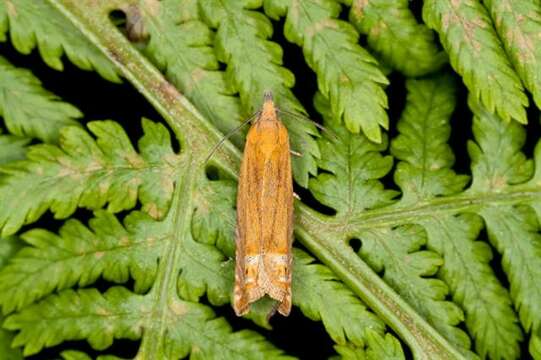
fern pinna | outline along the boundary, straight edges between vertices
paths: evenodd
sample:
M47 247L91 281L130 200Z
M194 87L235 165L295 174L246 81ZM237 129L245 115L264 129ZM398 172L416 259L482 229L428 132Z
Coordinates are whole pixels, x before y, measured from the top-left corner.
M430 0L411 2L404 0L209 0L1 0L0 5L0 38L25 55L36 50L47 65L61 71L66 60L113 82L125 81L133 85L164 118L142 119L140 125L85 118L82 111L45 88L34 74L14 62L0 57L0 111L3 121L0 145L0 305L2 309L0 347L3 358L115 359L129 357L144 359L215 358L219 359L304 357L271 339L267 314L272 305L268 300L257 303L242 326L230 324L233 271L236 180L244 131L238 132L205 163L209 151L221 138L258 108L263 90L272 89L280 108L295 115L283 117L291 137L291 147L303 156L293 158L294 177L303 200L296 202L293 291L293 305L307 318L321 323L334 345L334 358L356 359L541 358L541 239L539 233L541 168L537 129L541 94L541 6L536 0ZM318 92L295 83L295 69L314 72ZM307 64L282 64L284 50L295 48ZM318 132L312 123L297 118L309 114L322 120L327 131ZM128 354L113 346L125 338L134 349ZM93 211L91 217L81 216L81 208ZM43 221L48 212L58 221Z

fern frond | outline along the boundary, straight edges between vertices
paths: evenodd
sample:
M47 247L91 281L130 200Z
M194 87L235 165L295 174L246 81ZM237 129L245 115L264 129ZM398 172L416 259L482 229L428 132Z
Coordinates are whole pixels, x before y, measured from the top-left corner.
M482 227L480 219L471 213L458 216L431 216L415 221L425 228L428 236L427 245L444 256L445 261L439 272L440 277L448 284L454 300L464 308L466 315L466 326L474 337L477 351L484 358L487 354L492 358L515 358L520 354L519 343L522 338L517 318L512 308L509 294L499 282L488 264L493 255L485 242L475 241ZM449 120L455 106L455 83L449 76L444 75L425 80L408 80L406 84L408 92L407 103L398 125L399 134L392 142L392 152L400 161L394 176L403 193L399 206L410 206L440 196L447 196L461 192L468 181L468 177L456 174L451 168L454 162L454 157L447 142L451 131Z
M463 313L454 303L444 300L448 290L446 285L441 280L424 278L436 273L443 263L443 259L433 251L420 250L427 242L427 236L422 227L418 225L403 225L398 227L390 228L384 226L377 228L367 228L351 227L344 236L346 241L352 238L360 239L362 244L359 254L376 272L384 272L383 279L452 343L466 353L471 344L468 336L456 326L463 320ZM392 158L384 157L380 153L386 146L385 142L378 146L361 136L354 136L328 120L325 99L319 96L316 100L316 106L320 112L324 114L325 123L336 135L337 139L326 135L319 141L323 157L318 166L326 171L310 182L310 188L317 199L324 204L336 210L335 220L344 221L358 216L367 209L374 209L390 204L396 192L383 189L379 179L388 173L392 165ZM412 158L419 154L411 153Z
M0 352L2 359L7 360L22 360L23 358L22 353L20 349L12 348L11 345L14 335L9 331L0 328ZM0 238L0 270L4 267L8 261L18 250L21 245L17 238L13 237L9 237L7 238ZM0 324L4 322L4 317L0 315Z
M22 239L32 246L24 248L0 273L0 302L5 314L21 308L57 290L69 288L77 284L82 287L93 284L100 276L109 281L117 283L124 283L131 277L135 282L134 288L138 294L147 291L154 282L158 268L158 262L165 250L175 238L170 223L156 221L144 213L134 211L126 217L124 226L109 212L101 211L89 222L89 229L76 220L68 220L58 235L42 229L35 229L23 234ZM223 255L211 246L201 244L186 239L181 262L183 271L178 280L179 294L184 298L196 301L206 290L212 304L222 304L228 301L232 286L231 276L225 278L218 269L233 271L223 267Z
M352 234L361 240L362 245L359 255L376 271L384 271L383 279L403 297L449 341L458 348L466 352L470 345L470 341L466 333L456 326L465 319L461 309L453 303L445 300L448 290L446 285L442 280L424 278L435 274L443 263L443 259L433 251L420 250L427 242L426 234L421 226L411 225L405 225L394 229L371 230Z
M238 99L234 97L234 91L225 80L225 73L219 70L219 64L212 47L213 33L198 17L197 13L189 14L185 11L197 11L195 6L183 8L184 13L180 12L183 1L175 0L166 0L158 2L139 1L139 6L142 12L145 25L150 36L150 40L145 52L165 73L167 77L198 109L208 119L220 130L225 134L240 124L240 122L250 115L242 113ZM242 132L231 137L238 146L242 143Z
M473 130L475 141L468 142L468 150L472 159L472 180L471 191L478 192L492 191L497 192L501 191L510 185L525 182L532 176L534 167L533 161L528 159L520 150L526 139L524 128L516 124L498 124L498 116L489 111L470 96L467 102L474 115Z
M425 24L418 24L408 5L408 0L354 0L349 15L349 19L361 33L367 35L368 46L387 64L407 76L421 76L438 70L447 60L447 56L444 51L439 50L434 40L434 33Z
M315 259L299 249L294 249L294 268L292 288L294 305L298 306L306 316L315 321L321 320L332 339L338 344L345 344L347 340L358 346L366 344L369 331L383 334L385 327L381 320L367 310L364 305L343 283L339 282L335 276L326 266L313 263Z
M0 166L16 160L21 160L25 158L26 150L26 146L30 141L30 139L22 137L7 135L0 135Z
M405 356L400 345L400 342L390 334L383 336L371 330L367 330L367 338L368 348L366 349L359 347L347 345L336 345L334 348L340 356L340 359L347 360L376 360L380 359L393 360L404 360Z
M423 17L427 25L438 32L442 43L449 55L451 65L461 76L469 90L489 111L498 113L506 122L513 118L522 124L527 122L525 106L529 103L519 78L514 71L498 38L486 9L478 2L474 0L429 0L424 2Z
M455 107L455 92L456 86L452 78L446 74L426 80L410 80L406 81L407 95L407 102L397 126L399 134L392 142L391 148L393 155L400 160L395 173L395 180L403 192L401 204L410 204L428 198L444 195L448 195L462 191L469 179L465 176L457 175L450 169L454 162L454 156L449 145L447 145L451 130L449 119Z
M83 352L79 351L71 350L66 350L61 352L61 356L63 360L93 360L91 357ZM129 359L125 359L112 355L100 355L95 359L98 360L127 360Z
M370 330L367 337L368 346L367 355L368 359L374 360L379 359L401 360L405 359L400 343L395 337L390 334L386 334L384 337Z
M284 110L306 116L306 111L290 90L294 83L294 76L290 71L282 66L282 50L278 44L267 40L272 34L273 29L269 19L259 12L249 11L245 7L259 7L262 3L245 2L233 0L225 1L213 1L199 2L204 17L211 26L217 29L215 40L215 48L219 60L227 64L227 78L240 93L240 98L246 113L253 113L258 110L261 104L261 97L256 96L267 90L272 90L278 107ZM302 153L302 157L293 157L292 162L294 176L300 186L306 187L308 183L308 175L316 173L316 165L315 158L319 157L319 152L317 144L311 135L317 135L316 127L309 122L283 114L281 118L289 130L291 147L294 151Z
M60 129L65 126L78 125L77 119L83 116L75 106L59 100L59 98L42 88L40 81L29 71L15 67L0 56L0 114L4 119L7 129L14 135L38 138L46 142L57 142Z
M10 39L15 48L22 53L28 54L37 46L44 61L51 67L57 70L63 70L61 58L65 52L68 59L81 69L88 70L93 69L106 79L113 82L120 82L120 79L112 63L89 41L84 37L82 33L46 1L22 0L0 1L0 41L6 40L6 31L9 31Z
M234 235L236 224L236 214L234 210L236 202L237 185L236 182L229 180L218 180L216 181L207 181L199 186L199 190L194 199L195 207L192 219L192 230L194 238L199 242L214 245L227 256L231 258L235 256L235 246Z
M244 330L235 333L223 319L215 317L211 309L207 306L180 300L169 300L167 304L167 322L164 329L154 326L155 294L137 295L122 287L113 287L103 294L94 289L86 289L77 291L67 290L28 307L7 319L5 323L6 328L20 331L13 341L15 346L24 345L24 355L36 354L45 346L53 346L67 340L78 340L87 339L93 348L100 350L109 347L115 338L122 338L136 340L151 333L163 331L167 346L155 353L146 355L157 358L184 358L191 353L191 357L210 358L237 359L257 357L272 358L287 358L278 350L264 340L259 334Z
M534 360L538 360L541 359L541 334L537 333L537 334L532 335L529 345L529 351Z
M70 350L66 350L61 353L61 356L63 360L92 360L92 358L88 355L82 352L78 351Z
M490 241L502 255L502 266L509 279L511 296L519 314L521 322L526 330L537 329L541 324L541 289L536 285L541 274L541 237L539 233L539 222L534 208L526 204L499 204L495 207L489 204L481 207L478 211L485 221ZM533 174L533 163L520 150L525 141L526 135L524 128L515 123L504 123L496 116L485 109L470 96L469 104L475 116L473 127L475 142L470 142L468 147L472 161L473 182L470 191L479 195L510 190L513 185L530 179ZM534 187L539 185L534 181Z
M23 358L22 351L18 348L12 348L11 345L13 341L14 336L13 332L5 330L0 328L0 353L3 360L22 360ZM0 315L0 323L4 323L4 317Z
M514 66L524 85L533 95L534 102L541 108L541 38L539 35L541 32L541 4L534 0L484 0L483 2L489 11L493 20L497 32Z
M91 357L83 352L79 351L71 350L66 350L61 352L61 356L63 360L93 360ZM100 355L95 359L98 360L124 360L124 359L111 355Z
M523 338L516 314L513 309L509 293L499 282L490 266L492 258L492 251L486 243L481 241L475 241L483 225L477 215L465 214L459 216L452 216L437 218L421 221L428 234L429 240L428 245L444 255L445 262L439 273L440 277L449 285L454 300L464 308L466 315L465 322L467 328L475 340L475 346L479 356L493 358L517 358L520 353L520 343Z
M130 277L135 279L135 292L143 292L149 289L154 280L157 269L157 261L168 239L164 237L159 227L149 216L143 213L133 212L126 219L126 228L123 227L113 215L105 211L100 211L90 222L89 229L77 220L68 220L62 227L58 235L43 229L33 229L20 236L28 245L12 259L11 263L0 271L0 287L2 294L0 301L5 314L21 308L55 291L71 287L77 284L82 287L93 284L100 276L111 282L124 283Z
M4 234L11 234L18 230L23 224L33 222L49 209L59 218L66 218L74 212L77 206L97 209L109 202L108 209L113 212L132 208L138 199L144 204L143 208L154 217L161 218L167 209L173 189L174 176L178 171L179 157L173 152L169 133L163 125L143 119L143 127L145 134L139 141L139 154L135 151L127 135L119 125L112 121L98 121L87 123L88 128L96 136L95 140L83 129L76 127L66 127L61 132L61 146L45 144L31 146L27 152L27 160L6 164L0 171L10 175L0 180L0 201L3 205L0 209L0 225ZM22 185L26 190L22 193L16 190Z
M320 174L315 178L311 178L309 187L312 193L319 201L336 210L338 218L348 218L365 210L391 203L397 192L384 189L381 183L377 180L389 172L392 166L392 158L388 156L382 156L379 152L386 148L387 142L385 136L380 144L373 143L361 136L351 134L344 128L329 121L330 113L323 108L329 105L323 96L316 96L316 109L323 114L326 124L334 134L322 137L318 140L322 156L318 166L327 172Z
M0 269L4 268L8 262L15 254L20 248L22 244L17 238L13 236L8 236L10 237L1 238L0 245Z
M535 147L534 152L534 167L535 171L533 177L524 185L528 188L537 188L541 182L541 142L538 142ZM528 204L536 211L538 219L541 219L541 203L533 199Z
M286 2L275 0L267 0L265 4L265 12L272 18L287 15L284 33L287 39L303 47L303 51L309 66L316 72L320 91L330 99L331 108L335 118L344 120L347 128L356 134L361 130L371 140L379 143L382 139L381 127L388 129L388 118L385 110L387 106L387 98L383 88L389 82L379 68L376 60L364 49L357 44L358 35L351 24L337 19L341 9L339 4L331 0L317 1L306 1L294 0Z

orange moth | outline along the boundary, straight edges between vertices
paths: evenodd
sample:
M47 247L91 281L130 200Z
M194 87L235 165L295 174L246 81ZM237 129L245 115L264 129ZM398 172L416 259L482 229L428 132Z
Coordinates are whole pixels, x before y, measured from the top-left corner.
M291 308L291 288L292 260L291 249L293 234L293 189L289 139L287 130L278 117L271 93L267 91L264 95L264 103L248 133L240 170L237 199L236 259L233 309L237 315L241 316L249 311L250 304L266 295L278 301L277 308L278 312L285 316L289 315Z

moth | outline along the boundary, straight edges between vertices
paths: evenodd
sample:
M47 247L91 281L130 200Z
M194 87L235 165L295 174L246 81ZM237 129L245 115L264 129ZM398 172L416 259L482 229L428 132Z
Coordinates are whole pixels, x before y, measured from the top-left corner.
M293 236L293 205L294 201L289 138L287 130L278 116L271 92L265 92L262 109L257 113L257 117L248 132L239 176L237 201L236 256L234 295L233 307L237 316L241 316L248 312L251 304L265 295L277 300L276 311L285 316L289 315L291 308L291 289L292 261L291 248Z

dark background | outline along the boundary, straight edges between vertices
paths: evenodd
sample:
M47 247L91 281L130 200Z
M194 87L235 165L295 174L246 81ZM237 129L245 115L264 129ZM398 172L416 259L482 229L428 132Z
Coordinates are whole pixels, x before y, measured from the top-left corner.
M47 67L35 49L30 55L21 55L8 43L0 43L0 55L5 57L15 66L30 69L42 82L44 87L68 102L78 107L84 114L83 122L94 120L112 119L120 123L134 142L142 135L140 124L141 117L146 117L158 122L162 118L137 91L126 81L122 84L113 84L103 79L95 73L80 70L74 66L64 57L64 71L60 72ZM259 328L250 321L236 317L229 305L216 308L217 315L225 317L235 330L249 328L257 331L289 354L305 359L325 359L334 354L333 343L325 331L322 323L312 321L303 316L297 308L293 308L291 315L286 318L276 314L271 321L274 331ZM287 42L282 34L283 22L274 22L275 33L272 40L280 44L284 50L284 65L296 75L296 84L293 91L308 111L312 119L319 121L319 117L312 105L312 99L317 89L317 83L315 75L305 62L301 48ZM466 149L467 140L472 138L471 123L472 115L466 104L467 92L457 75L459 86L457 106L452 118L452 131L450 142L456 156L455 170L459 173L469 173L469 159ZM396 124L404 107L406 95L404 77L397 73L393 73L389 75L390 83L386 90L389 99L390 137L396 136ZM61 351L69 349L78 349L84 351L94 357L100 354L89 346L85 340L76 342L66 342L59 346L43 350L39 355L29 357L34 360L58 358ZM539 131L539 111L531 105L529 111L528 140L525 149L526 154L531 157ZM131 358L135 356L139 343L126 340L116 340L113 346L102 353ZM296 192L310 205L325 212L324 208L306 191L296 186ZM54 230L60 226L61 222L55 221L49 213L36 224ZM492 265L503 283L508 284L500 266L501 260L496 252ZM421 22L421 1L411 1L410 6ZM90 217L91 213L84 210L78 210L74 216L84 221ZM382 180L388 188L397 188L392 182L392 172ZM101 290L106 290L111 284L101 280L96 286ZM347 20L347 10L340 15L343 20ZM527 344L524 343L522 354L527 354ZM365 38L361 35L360 44L365 46ZM404 350L408 351L407 346L403 345ZM295 246L302 247L297 241Z

